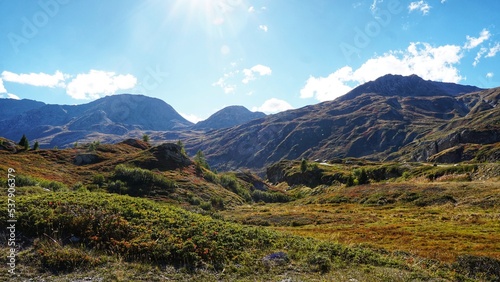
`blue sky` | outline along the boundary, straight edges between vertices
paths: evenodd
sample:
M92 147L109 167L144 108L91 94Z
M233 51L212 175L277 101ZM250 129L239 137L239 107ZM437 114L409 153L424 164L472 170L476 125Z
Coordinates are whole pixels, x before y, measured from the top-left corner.
M427 79L473 85L485 88L500 86L500 21L498 17L500 1L494 0L475 1L465 0L353 0L153 0L149 1L127 0L15 0L0 0L0 97L38 100L46 103L73 104L86 103L104 96L123 93L137 93L162 99L191 121L198 121L228 105L242 105L250 109L272 113L334 99L358 85L388 73L408 75L415 74Z

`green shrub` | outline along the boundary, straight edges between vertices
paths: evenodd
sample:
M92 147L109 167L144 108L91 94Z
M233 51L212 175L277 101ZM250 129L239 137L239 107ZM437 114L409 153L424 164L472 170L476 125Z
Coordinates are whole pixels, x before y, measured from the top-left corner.
M114 175L114 179L122 181L127 185L120 186L120 190L128 194L137 196L148 195L156 189L164 191L172 189L177 187L177 184L173 181L158 173L155 173L149 170L139 168L127 167L121 164L115 167ZM109 191L116 190L116 186L114 190L113 188Z
M92 183L98 185L100 187L102 187L105 183L105 177L101 174L98 174L94 175L92 179Z
M17 187L31 186L35 186L39 185L39 181L41 181L30 176L20 175L16 175L15 182Z
M201 208L206 211L208 211L212 210L212 206L211 202L201 202L200 204L200 208Z
M234 174L230 173L225 173L227 174L221 174L220 173L218 183L219 181L220 185L229 190L233 192L243 198L245 201L250 202L252 201L252 198L248 189L247 189L241 185L238 179Z
M254 202L259 202L261 201L267 203L284 203L293 200L290 196L287 195L280 192L270 192L257 190L253 190L255 191L252 191L251 196Z
M316 253L318 254L314 254L309 257L308 262L311 267L313 271L321 272L322 273L326 273L330 271L332 267L332 263L330 259L327 255L320 253Z

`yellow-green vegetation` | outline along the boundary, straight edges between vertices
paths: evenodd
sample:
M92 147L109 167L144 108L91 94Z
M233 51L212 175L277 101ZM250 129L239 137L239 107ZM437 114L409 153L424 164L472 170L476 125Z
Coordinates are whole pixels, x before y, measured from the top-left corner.
M353 281L424 281L434 279L438 281L498 281L500 274L500 163L482 163L448 165L413 163L380 163L354 159L336 160L326 163L307 161L283 161L267 169L269 183L248 171L217 173L202 163L201 152L195 162L188 160L182 150L173 146L152 147L138 139L114 145L97 143L78 145L71 149L26 151L16 153L0 152L0 182L2 203L7 197L7 168L16 168L16 238L19 242L17 276L18 280L77 281L88 278L105 281ZM11 280L6 268L7 257L2 255L0 281ZM180 162L176 163L170 158L178 149ZM4 254L9 252L5 241L0 246ZM0 210L1 218L7 218L7 209ZM2 220L0 227L5 231L7 222Z
M345 244L351 246L363 246L407 255L407 262L411 264L419 264L426 259L445 264L464 266L462 261L466 260L480 270L482 261L492 261L482 269L494 269L500 262L500 190L498 179L499 164L428 165L416 164L396 164L350 163L343 166L338 164L320 165L316 168L322 175L322 179L329 175L341 174L348 175L348 169L358 170L351 176L358 180L361 175L359 171L364 170L368 176L369 185L356 185L352 186L336 182L331 185L322 184L312 188L301 184L283 187L291 196L295 196L299 199L290 203L261 205L243 205L221 213L226 219L244 224L261 226L297 235ZM284 181L298 179L300 174L299 165L297 161L285 174ZM497 270L492 276L484 275L486 281L498 279L500 275ZM481 276L471 275L476 278Z
M436 274L408 264L399 256L327 242L278 233L267 229L239 225L192 213L171 205L159 203L146 199L99 192L45 192L39 194L18 196L16 205L18 209L16 214L18 234L22 234L20 241L22 248L18 254L19 266L17 279L24 279L44 277L53 281L90 273L97 278L107 281L134 281L143 270L146 276L139 280L161 281L173 278L184 280L194 280L204 278L210 281L221 280L234 281L259 280L264 281L273 277L300 277L307 280L326 279L345 275L343 279L375 277L379 280L403 281L412 277L424 279ZM11 278L6 271L2 271L3 279ZM125 273L124 265L131 266L130 272ZM3 209L1 216L6 219L8 213ZM2 269L6 264L6 257L2 257ZM1 227L4 231L7 223L3 222Z

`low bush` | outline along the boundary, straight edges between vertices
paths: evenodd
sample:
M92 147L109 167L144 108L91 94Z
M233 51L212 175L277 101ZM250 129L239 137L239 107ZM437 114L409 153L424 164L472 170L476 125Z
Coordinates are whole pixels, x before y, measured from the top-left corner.
M255 190L251 192L251 196L254 202L259 202L261 201L267 203L282 203L289 202L293 200L293 198L283 193L279 192L271 192L265 191Z
M156 173L149 170L139 168L129 167L122 165L115 166L114 176L115 182L110 184L109 190L114 192L119 191L130 195L137 196L149 195L156 190L161 190L163 191L172 189L177 187L175 181L168 179L159 173ZM116 181L122 181L118 185Z
M457 261L453 265L453 269L458 273L469 277L475 279L479 279L482 281L500 281L500 260L488 257L468 255L464 255L457 258Z

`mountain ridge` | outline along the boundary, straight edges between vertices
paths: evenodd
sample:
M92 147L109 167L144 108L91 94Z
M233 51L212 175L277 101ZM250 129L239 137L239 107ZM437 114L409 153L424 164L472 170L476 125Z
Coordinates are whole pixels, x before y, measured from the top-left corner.
M253 112L242 106L235 105L226 107L218 111L205 120L199 122L192 126L192 129L197 130L211 130L224 128L231 127L237 125L256 119L261 118L267 116L261 112Z
M466 146L456 140L470 140L482 145L496 143L481 135L495 134L498 129L497 117L500 88L483 90L477 87L424 80L417 76L386 75L356 88L337 99L265 116L261 113L253 113L241 106L230 106L219 111L206 120L195 125L185 120L168 104L156 98L127 94L110 96L82 105L37 105L9 120L0 120L0 130L5 137L16 141L24 133L32 141L37 140L43 147L71 147L75 142L83 143L98 140L102 142L115 143L127 138L141 138L143 134L149 134L151 142L184 141L187 152L193 155L200 149L205 153L211 166L219 170L233 170L239 168L261 169L265 166L283 159L329 159L355 157L378 160L397 159L426 161L436 159L436 155L455 146ZM454 132L457 127L474 132L482 132L477 139ZM444 157L436 160L464 159L456 156L450 158ZM238 115L252 114L237 121Z

